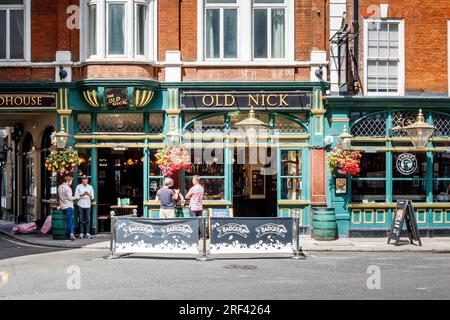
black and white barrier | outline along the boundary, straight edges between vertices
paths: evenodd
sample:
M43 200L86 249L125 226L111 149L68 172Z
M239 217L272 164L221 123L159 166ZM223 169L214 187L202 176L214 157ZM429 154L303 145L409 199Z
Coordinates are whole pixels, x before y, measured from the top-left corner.
M163 219L157 219L139 218L131 216L111 216L110 258L114 258L118 255L135 253L180 254L188 254L199 255L198 260L203 261L212 260L208 253L208 248L211 255L217 254L276 253L293 254L293 259L301 259L305 257L299 245L299 234L298 217L288 218L227 218L213 217L209 219L210 242L208 247L205 236L203 237L202 252L199 254L199 230L201 225L203 235L206 235L206 227L208 223L208 217Z
M111 251L111 257L116 254L135 253L155 253L198 254L198 243L200 218L156 219L137 218L128 216L124 217L118 216L114 216L112 220Z
M293 253L293 218L211 218L211 229L210 250L211 254L230 253Z

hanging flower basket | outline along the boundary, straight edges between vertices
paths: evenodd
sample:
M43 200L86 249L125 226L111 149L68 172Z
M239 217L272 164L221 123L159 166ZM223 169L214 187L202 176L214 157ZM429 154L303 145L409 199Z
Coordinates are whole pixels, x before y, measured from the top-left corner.
M50 154L45 161L45 165L48 171L56 171L59 175L63 176L64 175L68 175L74 172L79 159L78 154L73 148L70 147L63 150L53 150Z
M163 148L158 150L155 156L157 161L156 162L162 173L166 177L170 177L176 172L183 169L190 173L191 158L189 154L185 148L181 146L166 146Z
M361 152L355 151L348 151L343 149L340 143L327 157L327 162L329 166L330 170L334 176L341 175L349 175L353 177L359 175L360 171L360 166Z

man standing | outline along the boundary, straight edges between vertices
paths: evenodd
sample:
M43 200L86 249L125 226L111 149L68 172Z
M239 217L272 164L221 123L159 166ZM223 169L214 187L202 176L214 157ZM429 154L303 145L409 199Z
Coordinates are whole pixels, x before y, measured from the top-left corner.
M204 192L204 188L201 186L200 181L200 177L196 175L196 176L193 177L192 181L193 185L188 192L185 198L190 200L189 209L190 207L190 213L191 217L195 217L202 216L203 210L203 204L202 206Z
M175 210L176 202L179 196L179 190L174 190L170 189L174 183L171 178L165 178L164 183L164 187L158 190L155 200L160 203L160 218L175 218Z
M75 196L81 197L78 203L78 211L80 219L80 234L79 238L82 239L86 236L86 238L91 239L90 230L91 201L94 199L94 191L92 186L88 183L89 181L87 176L82 176L82 183L77 186L75 192Z
M67 175L64 180L65 182L58 187L59 205L66 217L66 239L75 240L74 231L74 225L73 221L74 215L74 205L73 201L80 198L77 196L73 196L72 190L71 186L73 182L73 177Z

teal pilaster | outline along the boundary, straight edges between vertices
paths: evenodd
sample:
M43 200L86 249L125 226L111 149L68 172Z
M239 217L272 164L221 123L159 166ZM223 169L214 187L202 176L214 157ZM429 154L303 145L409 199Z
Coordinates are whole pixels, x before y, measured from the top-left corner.
M97 205L92 207L92 225L93 233L96 234L98 230L97 222L98 212L98 170L97 166L98 160L98 148L91 148L91 180L94 191L95 196L95 200ZM91 127L93 132L97 132L97 121L96 116L94 113L91 118ZM91 142L92 144L96 144L98 140L92 139Z
M149 201L149 195L150 163L150 152L149 148L144 148L143 153L144 158L143 167L143 186L144 190L143 191L143 199L144 203L148 201ZM151 129L149 128L150 124L149 113L144 113L144 131L147 135ZM150 217L149 216L148 211L149 213L149 209L148 207L144 205L143 208L143 216L146 218ZM147 137L145 140L145 144L149 144L149 140Z

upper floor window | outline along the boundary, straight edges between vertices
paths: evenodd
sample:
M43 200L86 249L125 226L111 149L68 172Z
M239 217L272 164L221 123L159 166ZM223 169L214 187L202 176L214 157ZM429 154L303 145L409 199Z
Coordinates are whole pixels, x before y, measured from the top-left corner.
M203 22L204 26L203 58L207 60L230 60L234 59L245 60L267 60L278 59L283 60L293 57L289 52L293 47L294 36L293 27L293 0L204 0ZM291 40L288 35L292 36Z
M0 0L0 60L24 60L25 58L25 0Z
M403 66L404 62L403 54L404 50L404 44L403 21L382 21L366 20L364 25L365 31L365 41L366 89L367 94L372 95L399 95L403 94L404 86Z
M154 0L92 0L87 2L86 13L86 26L87 32L86 47L87 58L119 58L142 59L152 59L154 56L152 48L154 27L151 23L154 11Z
M285 0L254 0L253 11L253 57L257 59L260 58L267 59L281 59L285 58L286 31L285 24L286 8Z

